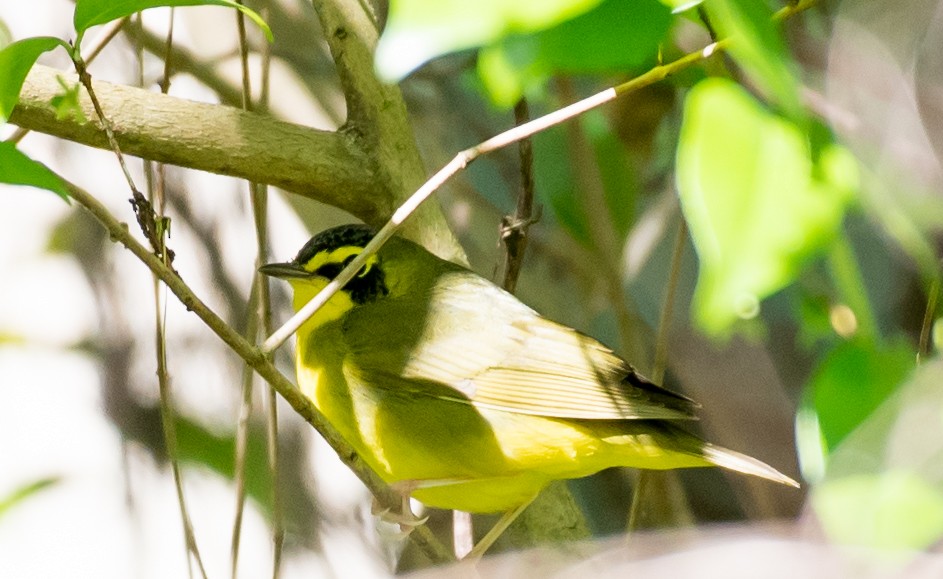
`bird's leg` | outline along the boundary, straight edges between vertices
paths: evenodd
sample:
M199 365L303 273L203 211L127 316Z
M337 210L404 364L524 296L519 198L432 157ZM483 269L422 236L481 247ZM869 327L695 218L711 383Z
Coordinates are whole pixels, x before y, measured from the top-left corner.
M535 499L536 495L516 508L503 514L499 520L462 560L465 561L474 561L481 557L505 531Z
M412 513L410 505L410 496L413 491L421 485L420 481L410 480L405 481L398 481L390 485L392 490L401 496L402 501L399 512L394 512L389 508L381 507L374 498L371 508L371 512L374 516L378 516L386 522L398 524L402 532L407 535L414 529L427 521L429 517L424 517L420 518Z

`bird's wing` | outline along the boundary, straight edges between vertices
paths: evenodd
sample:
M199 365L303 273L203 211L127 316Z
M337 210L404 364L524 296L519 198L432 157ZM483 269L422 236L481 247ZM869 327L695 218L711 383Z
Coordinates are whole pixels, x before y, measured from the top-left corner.
M542 416L577 419L693 419L694 401L650 383L601 343L575 330L543 318L510 295L484 279L465 275L444 275L428 295L409 298L387 298L353 310L343 325L351 362L364 381L376 387L438 397L489 408Z

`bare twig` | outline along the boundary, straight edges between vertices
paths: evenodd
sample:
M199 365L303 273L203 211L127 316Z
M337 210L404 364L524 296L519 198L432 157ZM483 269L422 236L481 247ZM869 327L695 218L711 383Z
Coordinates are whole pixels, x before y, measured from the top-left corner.
M91 76L88 72L86 64L76 49L71 56L80 82L85 88L90 99L110 147L115 154L130 189L135 199L141 194L135 185L129 171L120 147L116 139L112 125L101 105L93 88Z
M651 380L656 384L663 384L664 377L667 365L669 336L676 291L679 280L680 268L684 249L687 238L687 225L682 215L677 230L668 280L666 286L666 292L659 318L658 327L658 335L656 340L655 351L651 374Z
M243 384L243 396L237 433L237 500L231 547L231 566L233 579L237 577L239 547L243 512L245 503L245 450L247 446L249 433L249 418L252 412L252 373L250 367L246 365L247 376ZM284 533L281 520L281 502L278 481L278 437L276 399L274 390L270 385L267 390L267 446L272 487L273 566L272 571L273 579L279 577ZM267 279L256 272L253 279L249 312L250 316L247 338L254 343L260 330L264 336L271 331L269 290ZM268 251L267 230L267 187L262 184L250 182L249 186L257 243L256 269L266 261ZM237 22L240 45L240 57L242 72L242 107L249 112L255 108L252 98L249 65L249 47L246 34L245 19L242 12L237 12ZM270 45L265 43L262 65L262 92L259 107L266 109L268 102L268 88L270 57Z
M98 37L95 39L90 48L84 56L85 61L87 65L91 65L103 49L119 34L130 18L126 17L121 19L108 23L102 30Z
M278 579L280 575L285 532L283 524L282 501L279 482L280 476L279 437L276 389L270 384L267 388L266 430L267 436L267 452L272 482L272 517L273 547L272 578ZM251 183L251 193L257 243L257 267L268 261L268 186L260 183ZM256 272L256 278L260 298L258 314L262 335L268 335L271 331L271 303L269 291L269 278ZM261 66L261 83L258 107L262 112L268 112L270 89L270 68L272 56L272 47L270 43L263 43ZM268 6L261 12L264 19L268 19Z
M167 361L165 305L162 298L160 280L152 273L152 289L154 297L155 332L158 382L162 428L173 475L174 484L184 532L185 545L188 555L188 570L192 579L194 561L201 576L206 579L207 575L197 543L183 488L183 474L178 459L175 410ZM162 260L165 266L172 268L173 252L166 247L168 229L165 214L165 183L163 165L158 163L155 169L149 161L145 166L148 195L147 199L132 187L132 205L140 227L151 245L156 256ZM167 36L166 47L168 54L172 45L173 23L173 8L170 14L170 25ZM143 54L138 52L138 80L143 84ZM164 92L168 89L168 84L162 84ZM156 168L156 179L151 177Z
M533 153L531 141L528 137L519 141L519 158L521 179L515 215L505 217L502 221L501 238L505 246L504 268L502 286L511 293L515 291L527 244L527 230L536 220L533 214L534 181L533 170ZM514 107L515 121L518 126L530 121L526 98L521 98Z
M235 467L236 498L235 513L232 531L230 552L231 578L236 579L238 575L238 562L245 502L246 454L249 434L249 422L253 408L252 394L254 374L246 363L244 369L239 417L236 432L236 442ZM236 11L236 16L240 53L242 92L241 104L243 110L252 111L251 86L248 61L249 53L244 14L240 11ZM247 325L246 339L254 343L258 337L260 319L258 315L261 285L258 273L254 273L248 309L249 321ZM249 182L250 190L254 190L253 183Z

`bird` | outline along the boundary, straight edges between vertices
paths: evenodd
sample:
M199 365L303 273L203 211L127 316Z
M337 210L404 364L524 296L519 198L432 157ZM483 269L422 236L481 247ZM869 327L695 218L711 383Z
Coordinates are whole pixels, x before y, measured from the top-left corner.
M682 427L696 418L697 402L651 382L606 346L584 333L545 318L509 293L469 269L440 258L406 238L394 236L368 259L351 281L299 328L296 339L296 371L299 388L384 481L410 489L412 497L429 506L478 513L510 512L527 504L552 481L584 477L613 466L656 470L715 466L797 487L796 481L755 458L708 443ZM288 281L293 291L293 308L298 311L360 253L376 232L366 225L346 224L314 235L289 262L264 264L259 272Z

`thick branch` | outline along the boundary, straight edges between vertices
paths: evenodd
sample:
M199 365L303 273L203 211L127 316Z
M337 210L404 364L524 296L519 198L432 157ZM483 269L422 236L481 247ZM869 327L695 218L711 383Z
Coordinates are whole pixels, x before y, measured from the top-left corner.
M277 120L267 115L249 113L230 107L196 102L96 80L94 86L105 113L113 124L118 142L124 153L161 162L265 183L339 207L370 223L382 222L389 214L389 206L377 202L375 179L369 169L371 165L350 138L340 133L317 130ZM72 119L58 119L49 101L62 91L57 75L72 83L78 81L74 75L36 64L29 74L10 122L22 127L99 148L108 148L105 136L98 123L81 124ZM97 118L83 90L82 106L88 118Z
M345 131L354 137L371 160L373 171L383 189L388 216L426 180L426 174L401 92L398 87L381 82L375 75L373 57L379 34L373 15L367 12L368 2L355 2L339 0L312 0L337 68L348 109ZM452 260L465 261L464 253L452 235L438 206L428 205L420 210L404 228L403 234L440 256Z

